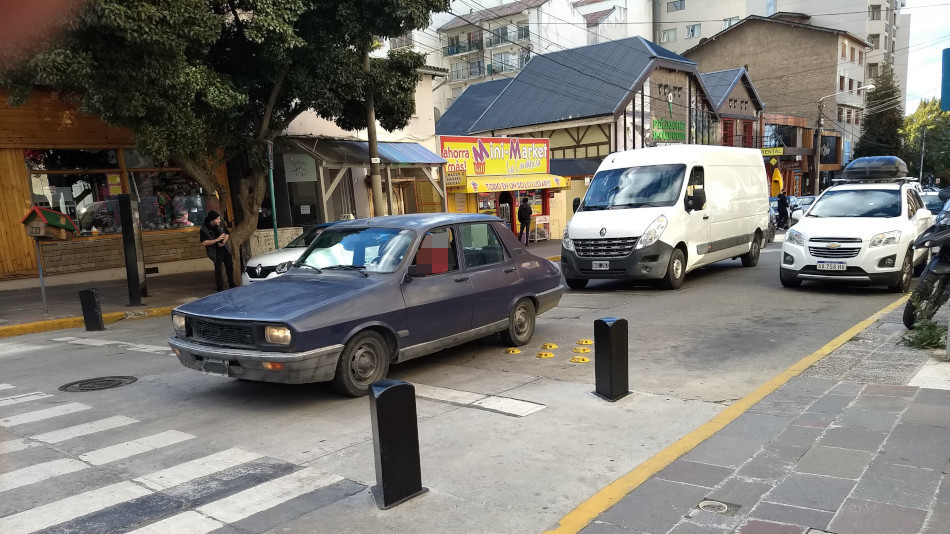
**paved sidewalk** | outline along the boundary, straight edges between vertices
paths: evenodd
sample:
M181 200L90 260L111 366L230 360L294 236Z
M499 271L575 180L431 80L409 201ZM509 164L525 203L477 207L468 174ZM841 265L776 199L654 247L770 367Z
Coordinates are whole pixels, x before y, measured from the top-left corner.
M845 342L828 355L817 354L800 362L803 370L791 369L792 378L759 400L754 398L745 408L742 400L723 412L718 431L707 429L708 439L687 436L671 448L661 453L594 497L563 519L560 530L592 534L673 533L803 534L808 533L861 534L950 533L950 365L943 350L917 350L900 343L905 330L901 323L903 301L851 338L858 329L843 336ZM580 512L585 507L603 510L591 520Z

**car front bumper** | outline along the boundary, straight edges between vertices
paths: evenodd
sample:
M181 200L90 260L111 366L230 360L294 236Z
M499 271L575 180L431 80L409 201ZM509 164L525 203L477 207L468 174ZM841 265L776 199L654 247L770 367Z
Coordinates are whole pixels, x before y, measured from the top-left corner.
M207 373L255 381L296 384L327 381L333 378L340 354L343 350L344 345L334 345L303 352L290 353L262 351L206 345L174 337L167 341L181 362L186 367ZM283 364L283 370L270 370L264 368L264 362L279 363Z
M587 257L578 256L575 251L567 250L562 247L561 260L561 271L566 279L662 279L666 274L673 247L666 243L659 241L652 245L639 249L635 249L625 256L605 258ZM608 262L608 269L593 269L594 262L604 262Z
M828 248L809 244L804 247L786 243L782 246L781 275L784 280L813 280L875 285L894 285L900 282L903 261L908 249L907 243L901 243L872 248L867 247L866 243L861 243L857 254L850 258L833 258L813 255L808 248L826 250ZM819 269L819 262L844 264L845 270L831 270ZM893 256L893 266L884 266L883 261Z

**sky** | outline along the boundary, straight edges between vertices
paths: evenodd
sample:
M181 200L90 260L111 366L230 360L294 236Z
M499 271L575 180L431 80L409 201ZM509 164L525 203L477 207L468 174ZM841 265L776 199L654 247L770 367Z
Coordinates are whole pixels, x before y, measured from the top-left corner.
M950 48L950 0L908 0L906 6L901 12L911 14L910 40L907 88L905 92L906 98L905 112L909 115L916 110L921 98L931 99L940 97L942 52L946 48Z

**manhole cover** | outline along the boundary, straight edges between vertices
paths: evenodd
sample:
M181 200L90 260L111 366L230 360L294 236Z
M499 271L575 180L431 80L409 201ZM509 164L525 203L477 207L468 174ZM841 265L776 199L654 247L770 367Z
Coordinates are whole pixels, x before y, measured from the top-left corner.
M82 392L102 390L124 386L136 382L138 378L131 376L109 376L105 377L86 379L69 383L59 387L59 391L70 392Z

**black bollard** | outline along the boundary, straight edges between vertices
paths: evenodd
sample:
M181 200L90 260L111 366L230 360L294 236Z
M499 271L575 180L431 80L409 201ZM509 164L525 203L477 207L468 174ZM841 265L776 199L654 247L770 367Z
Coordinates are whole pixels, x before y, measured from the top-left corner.
M595 394L611 402L615 401L629 394L628 359L628 323L625 319L609 317L595 320L594 327L594 341L595 379L596 389Z
M86 331L100 331L105 330L105 328L98 297L97 288L79 290L80 300Z
M427 488L422 487L417 418L415 401L414 386L406 382L388 379L372 383L369 397L373 430L377 485L372 487L371 491L379 508L385 510L393 507L428 491Z

